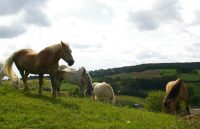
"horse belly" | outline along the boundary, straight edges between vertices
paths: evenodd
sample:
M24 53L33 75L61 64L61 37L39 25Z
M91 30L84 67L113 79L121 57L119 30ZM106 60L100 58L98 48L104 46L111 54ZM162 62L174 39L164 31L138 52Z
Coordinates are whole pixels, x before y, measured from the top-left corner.
M95 87L94 89L94 93L97 97L101 97L105 95L103 94L105 94L103 89L101 88L103 87Z
M37 73L37 71L35 63L35 55L25 55L21 57L18 55L17 58L16 56L14 61L16 65L19 70L23 70L30 73Z

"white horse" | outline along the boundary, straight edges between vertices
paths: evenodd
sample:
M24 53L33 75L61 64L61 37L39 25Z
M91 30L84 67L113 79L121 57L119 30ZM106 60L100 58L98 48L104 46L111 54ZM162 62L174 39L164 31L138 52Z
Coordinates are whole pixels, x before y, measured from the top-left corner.
M92 84L93 88L93 99L99 98L97 99L102 100L108 101L114 103L115 103L115 97L112 87L108 84L104 82L100 83L96 82Z
M60 65L62 66L59 66L58 70L55 75L56 89L56 90L59 95L59 90L62 83L62 80L64 80L70 83L75 84L79 86L80 90L81 97L85 96L84 95L84 93L85 87L83 86L87 85L87 92L90 96L92 93L92 82L91 78L89 74L84 67L82 67L78 69L74 69L64 65Z
M4 63L0 62L0 84L2 84L2 78L5 76L7 76L4 71L3 68L3 64ZM19 77L18 79L16 75L16 78L13 78L12 83L13 83L13 87L16 89L20 88L18 87L19 81Z

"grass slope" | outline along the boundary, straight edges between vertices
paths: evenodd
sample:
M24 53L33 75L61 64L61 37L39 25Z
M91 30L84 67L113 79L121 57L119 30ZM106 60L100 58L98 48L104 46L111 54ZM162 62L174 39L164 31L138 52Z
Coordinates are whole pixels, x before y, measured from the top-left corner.
M36 91L34 90L24 94L22 90L18 91L13 90L9 84L0 85L0 129L31 128L43 129L45 128L52 129L59 128L63 128L72 129L76 128L85 129L83 128L92 129L108 129L106 128L115 129L139 129L150 129L163 128L161 129L170 128L191 128L192 126L190 122L184 121L179 120L173 116L164 114L154 113L143 111L131 109L123 107L119 107L101 102L97 102L92 100L88 98L81 98L63 97L55 98L50 96L52 95L48 92L44 92L43 96L38 96Z
M116 98L116 104L119 104L117 105L122 106L133 107L134 104L141 104L139 105L144 106L145 102L146 101L142 98L133 96L121 95L117 95Z

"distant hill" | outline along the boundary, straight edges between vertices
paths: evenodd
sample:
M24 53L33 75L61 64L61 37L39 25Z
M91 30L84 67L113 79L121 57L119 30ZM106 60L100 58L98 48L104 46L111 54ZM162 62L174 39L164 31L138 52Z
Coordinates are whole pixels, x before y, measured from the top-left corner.
M147 70L160 69L176 69L181 70L185 72L190 71L194 69L200 69L200 62L187 62L183 63L154 63L144 64L132 66L127 66L115 68L105 69L104 70L102 69L91 71L90 70L90 75L93 77L100 77L116 74L122 73L139 72Z
M177 80L175 79L179 78L183 80L187 83L188 89L189 94L190 104L194 106L200 106L200 86L199 88L200 82L200 62L192 62L188 63L156 63L144 64L133 66L128 66L116 68L107 69L103 70L103 69L92 71L90 73L92 77L93 81L101 82L104 81L108 83L112 86L114 91L116 94L125 95L135 96L144 98L148 96L148 94L152 91L158 90L165 91L165 87L168 82L172 80Z

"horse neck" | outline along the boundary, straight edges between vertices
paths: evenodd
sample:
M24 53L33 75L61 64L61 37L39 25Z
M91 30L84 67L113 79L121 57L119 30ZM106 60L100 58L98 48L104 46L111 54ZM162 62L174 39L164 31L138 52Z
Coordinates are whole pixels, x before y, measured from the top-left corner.
M58 62L61 58L59 49L58 51L53 51L52 54L52 59L54 62Z
M59 46L55 46L55 49L53 46L49 47L48 47L39 52L37 56L40 57L36 59L40 61L38 62L42 61L40 62L44 62L44 59L46 63L50 63L52 66L57 65L58 65L58 61L59 61L61 57L60 53L60 49ZM46 57L50 58L47 60L45 60Z
M89 77L88 84L86 85L91 86L89 87L93 89L92 80L92 78L90 76L91 75L88 75Z

